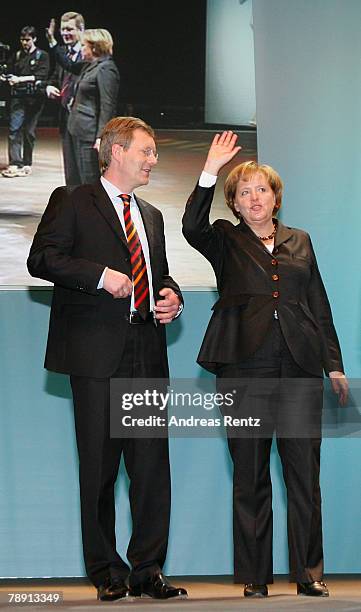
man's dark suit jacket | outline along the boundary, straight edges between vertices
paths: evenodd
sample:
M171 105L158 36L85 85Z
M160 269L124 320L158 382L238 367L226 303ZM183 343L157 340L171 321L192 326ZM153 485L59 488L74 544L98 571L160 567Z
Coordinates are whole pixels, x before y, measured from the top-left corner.
M113 205L100 182L93 185L82 185L71 192L65 187L57 188L53 193L35 235L28 259L28 268L31 275L42 278L55 284L51 312L45 367L50 370L73 375L101 378L112 376L120 362L127 333L130 327L125 318L130 309L130 298L116 300L104 289L98 290L97 286L105 266L126 274L131 279L130 257L126 238ZM161 212L145 201L137 198L149 245L154 297L158 299L159 290L165 287L171 288L181 297L180 288L169 275L165 249L164 226ZM158 325L159 350L163 361L163 372L158 373L160 377L168 376L165 325Z
M209 213L215 188L205 188L198 185L188 201L183 220L183 233L189 243L209 260L215 272L220 299L213 307L213 314L207 329L198 358L198 364L215 373L218 364L237 363L251 356L263 342L269 329L276 309L283 334L293 358L302 369L312 374L321 376L323 371L343 371L342 358L327 296L319 271L309 235L304 231L287 227L279 221L272 255L243 220L236 226L227 220L219 219L212 226L209 222Z
M66 77L68 80L68 86L72 97L75 90L75 86L78 79L79 73L72 71L71 72L67 70L56 61L58 56L66 57L67 48L56 44L56 46L49 49L50 55L56 62L53 71L48 80L47 84L56 87L61 91L63 86L64 80ZM59 129L61 134L63 135L66 129L69 112L66 108L64 108L59 99ZM82 58L81 51L79 51L73 60L68 60L74 64L82 63Z

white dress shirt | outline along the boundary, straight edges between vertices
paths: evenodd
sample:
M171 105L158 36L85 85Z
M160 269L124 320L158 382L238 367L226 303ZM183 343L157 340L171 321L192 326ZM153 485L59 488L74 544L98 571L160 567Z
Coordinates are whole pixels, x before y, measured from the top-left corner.
M141 243L142 248L147 268L149 288L150 310L152 311L154 307L154 301L152 281L152 274L149 251L149 247L147 238L142 217L134 195L133 193L130 194L130 207L131 217L138 234L139 239ZM100 180L113 205L122 226L125 236L126 234L123 210L124 210L124 204L120 196L121 193L127 193L126 191L122 191L116 186L102 176ZM104 278L107 268L105 268L99 281L98 285L98 289L103 288ZM131 298L131 311L135 311L134 302L134 286Z

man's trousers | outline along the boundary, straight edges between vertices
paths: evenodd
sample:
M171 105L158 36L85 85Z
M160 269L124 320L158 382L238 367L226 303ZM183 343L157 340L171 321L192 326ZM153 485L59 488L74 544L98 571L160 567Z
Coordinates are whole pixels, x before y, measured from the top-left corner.
M134 585L156 572L163 566L167 549L170 513L170 476L168 446L168 438L110 438L110 379L101 379L71 376L71 384L73 393L76 433L79 457L81 512L84 557L87 574L95 586L102 584L107 577L125 579L129 573L129 567L116 551L114 486L117 479L120 460L122 455L129 478L129 495L132 524L132 535L128 547L127 556L131 566L130 583ZM154 324L150 322L143 325L129 325L125 349L122 360L113 376L121 378L152 378L164 376L164 359L158 346L159 341Z

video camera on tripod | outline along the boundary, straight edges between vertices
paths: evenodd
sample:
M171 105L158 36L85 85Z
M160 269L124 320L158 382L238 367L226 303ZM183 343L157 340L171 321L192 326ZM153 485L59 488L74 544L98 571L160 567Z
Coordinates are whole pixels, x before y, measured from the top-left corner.
M46 92L46 82L39 80L34 81L29 81L16 83L11 86L10 90L10 94L12 97L21 98L29 96L44 96ZM14 75L10 74L6 74L2 76L4 80L10 82Z
M5 113L6 104L6 100L8 97L8 92L4 91L6 89L2 85L5 81L8 67L7 63L10 51L10 46L0 42L0 119L4 117Z
M1 41L0 44L0 75L6 74L7 70L7 62L9 55L10 50L10 46L2 43Z

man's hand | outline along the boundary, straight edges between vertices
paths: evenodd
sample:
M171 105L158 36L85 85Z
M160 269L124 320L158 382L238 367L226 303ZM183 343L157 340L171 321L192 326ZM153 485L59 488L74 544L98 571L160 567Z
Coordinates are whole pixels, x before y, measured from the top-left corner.
M170 323L174 318L178 312L181 301L177 294L173 290L169 288L164 288L159 291L160 296L164 296L164 299L158 300L154 308L156 314L156 318L160 323L165 324Z
M101 139L102 138L97 138L93 146L93 148L99 152L100 145Z
M49 84L46 88L46 93L48 98L52 99L56 99L60 97L60 91L57 87L50 85Z
M330 378L333 391L338 395L339 405L344 406L347 400L349 387L347 378L343 372L333 371L328 373Z
M19 84L21 81L20 77L16 75L11 75L11 77L8 81L9 85L12 86Z
M103 288L113 296L113 298L124 298L129 297L132 293L133 286L128 276L122 273L108 268L105 273L103 284Z
M230 131L224 131L221 135L216 133L209 150L204 170L210 174L217 176L223 166L230 162L233 158L240 150L242 146L236 146L237 135Z
M54 18L51 18L48 28L45 29L45 31L46 37L50 45L56 43L55 32L56 23Z

